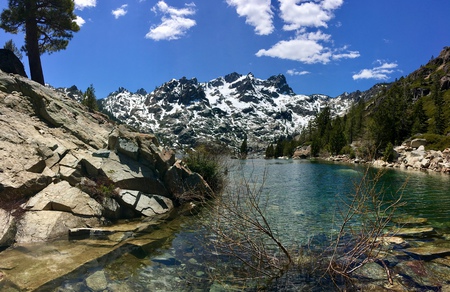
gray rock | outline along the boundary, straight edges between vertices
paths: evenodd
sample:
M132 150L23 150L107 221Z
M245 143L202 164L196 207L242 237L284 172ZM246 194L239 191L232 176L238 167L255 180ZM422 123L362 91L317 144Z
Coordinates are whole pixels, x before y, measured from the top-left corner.
M109 197L104 197L101 204L103 208L103 216L109 219L119 219L121 215L121 207L119 203L113 198Z
M164 214L169 212L173 210L173 202L169 198L161 196L142 193L142 192L130 190L122 190L119 192L119 196L124 204L125 204L130 208L132 208L141 214L149 217Z
M71 186L67 181L63 181L56 184L52 184L47 187L29 200L25 206L25 209L34 211L49 210L68 212L77 215L95 217L102 217L103 208L100 204L88 195L79 189Z
M40 242L52 240L60 238L68 238L69 228L84 227L88 224L93 226L100 225L100 220L92 218L88 219L76 216L68 212L54 211L49 211L46 210L42 211L27 211L21 219L18 225L17 229L16 242L21 243L36 242Z
M22 63L18 57L11 51L7 49L0 49L0 70L7 73L17 74L23 76L23 77L27 77L27 75L24 69L24 67Z
M426 139L413 139L410 143L410 147L415 148L419 148L421 146L426 146L427 143Z
M110 154L110 150L104 149L99 149L101 150L97 150L92 153L92 156L95 157L104 158L108 158Z
M108 284L106 278L104 271L98 271L86 278L86 284L91 290L96 291L102 291L106 289Z
M401 228L395 229L395 234L396 236L407 237L428 237L436 233L433 227L417 227L415 228Z
M16 222L15 218L11 215L11 213L2 209L0 209L0 247L5 246L11 245L14 242L16 230Z
M119 137L117 151L137 161L139 157L139 148L138 144L134 141L124 138L120 138Z
M421 256L441 256L446 254L450 254L450 247L443 247L431 245L424 245L426 246L416 247L405 249L406 252Z
M109 159L103 160L101 168L107 177L114 182L116 186L122 189L142 191L140 192L155 194L164 196L168 196L168 192L164 185L152 169L126 156L119 154L111 153Z
M355 271L355 274L361 277L362 277L374 280L383 280L387 279L387 277L386 270L379 264L374 262L370 262L370 263L365 264L359 269Z

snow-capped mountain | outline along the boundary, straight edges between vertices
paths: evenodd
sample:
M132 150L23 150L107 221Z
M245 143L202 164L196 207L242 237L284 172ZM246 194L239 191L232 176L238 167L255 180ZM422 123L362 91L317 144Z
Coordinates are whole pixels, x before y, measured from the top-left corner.
M188 79L184 77L178 80L174 79L157 88L152 92L147 94L144 90L138 90L135 94L123 88L112 93L101 101L102 108L118 119L144 132L152 132L158 134L161 140L171 146L192 146L199 142L221 142L231 146L239 146L246 135L249 145L255 147L265 147L281 135L292 135L298 133L324 107L329 106L333 115L343 114L351 105L355 99L345 94L335 98L324 95L299 95L294 93L287 83L283 75L272 76L266 80L256 78L250 73L246 75L232 73L222 77L217 78L205 83L198 82L196 78Z
M74 85L68 88L64 87L56 88L54 88L49 85L46 85L61 93L67 96L68 97L73 99L79 102L82 102L83 98L83 92Z

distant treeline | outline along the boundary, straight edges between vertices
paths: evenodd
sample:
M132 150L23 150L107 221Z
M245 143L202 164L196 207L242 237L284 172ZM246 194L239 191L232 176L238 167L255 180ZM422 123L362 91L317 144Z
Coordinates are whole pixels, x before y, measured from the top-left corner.
M325 108L320 111L313 120L294 137L281 137L269 145L266 150L266 157L292 156L296 147L302 145L311 145L311 156L346 154L366 158L375 158L388 155L394 145L400 145L409 138L421 137L427 140L429 149L440 150L450 147L450 136L446 135L450 132L450 89L446 88L442 89L440 80L445 73L431 65L428 65L422 69L433 72L425 78L421 75L414 77L412 75L381 87L380 92L374 97L366 101L362 99L355 103L344 116L332 118L330 108Z

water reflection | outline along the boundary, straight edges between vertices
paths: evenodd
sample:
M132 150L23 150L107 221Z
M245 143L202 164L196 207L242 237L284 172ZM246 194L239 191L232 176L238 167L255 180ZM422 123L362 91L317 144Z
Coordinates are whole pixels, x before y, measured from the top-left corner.
M279 160L248 160L237 161L230 170L230 184L238 184L242 178L254 182L256 187L263 183L263 195L267 201L266 210L271 223L286 244L303 244L313 236L317 239L332 232L334 226L336 206L339 202L339 198L353 192L355 183L364 175L365 167L336 164L329 164L305 161ZM211 275L216 278L225 277L221 272L227 270L220 267L230 264L230 259L218 257L211 254L212 248L207 248L214 240L202 229L205 217L181 217L162 225L158 231L161 235L157 241L153 241L104 264L99 263L83 273L89 275L101 270L107 279L109 291L186 291L216 289L227 289L218 281L211 281ZM399 211L404 215L427 218L434 227L450 229L450 177L446 176L389 170L381 179L386 191L394 192L408 181L402 197L408 204ZM87 290L86 276L73 275L53 291L83 291ZM140 240L147 240L144 235ZM155 236L152 232L148 237Z

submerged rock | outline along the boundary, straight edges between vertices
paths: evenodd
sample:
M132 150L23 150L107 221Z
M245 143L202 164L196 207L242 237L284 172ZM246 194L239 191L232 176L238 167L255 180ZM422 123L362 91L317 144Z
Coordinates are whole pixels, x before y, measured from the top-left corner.
M414 217L401 217L397 218L394 218L392 221L395 223L402 225L418 225L426 223L428 221L426 218Z
M394 230L395 235L399 236L408 237L428 237L436 233L433 227L417 227L415 228L399 228Z
M85 279L87 287L93 291L102 291L106 289L108 284L106 278L104 271L97 271Z
M414 254L420 256L441 256L450 254L450 246L448 247L443 247L432 245L425 245L425 246L409 248L405 249L406 252Z

